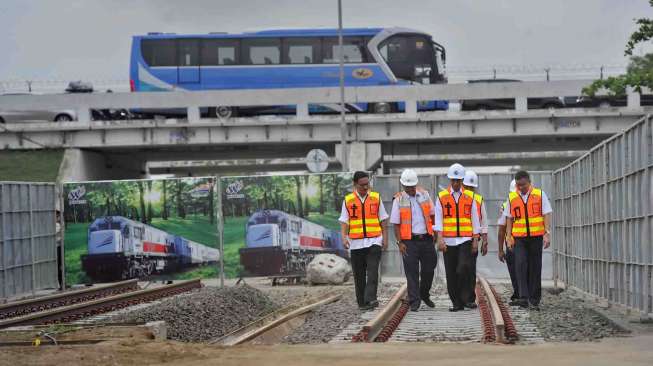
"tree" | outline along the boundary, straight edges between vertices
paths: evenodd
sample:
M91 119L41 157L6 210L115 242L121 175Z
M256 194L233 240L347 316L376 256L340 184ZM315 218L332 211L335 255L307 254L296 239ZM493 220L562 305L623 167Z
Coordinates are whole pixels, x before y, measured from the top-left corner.
M139 220L143 223L147 223L147 214L145 210L144 193L144 188L143 181L139 181L138 184L139 194L140 204L141 220Z
M296 204L297 215L301 217L304 217L303 203L301 191L301 181L299 176L296 175L292 178L294 178L296 185L296 192L297 206Z
M167 180L162 180L163 201L162 208L162 219L167 221L168 217L167 196Z
M606 89L609 95L624 96L627 91L627 87L633 87L636 92L641 93L643 86L653 90L653 54L650 53L640 57L636 56L632 57L629 65L627 68L626 74L594 81L593 83L583 89L583 94L594 96L600 89ZM635 21L638 27L636 31L632 33L628 41L624 52L626 56L631 56L634 49L637 44L647 41L653 38L653 19L645 18L640 18ZM653 7L653 0L649 0L650 5Z
M152 180L148 180L147 182L148 192L148 196L147 211L148 221L152 222L151 221L153 217L152 204L152 199L151 201L152 193Z
M186 215L184 204L182 200L183 186L181 179L178 179L176 183L176 196L177 216L180 218L185 219Z
M321 173L319 176L319 211L321 216L325 213L324 200L324 188L323 177L324 177Z
M213 224L215 219L214 217L215 215L215 209L214 204L215 206L214 199L214 193L215 185L212 177L209 180L209 211L210 223Z

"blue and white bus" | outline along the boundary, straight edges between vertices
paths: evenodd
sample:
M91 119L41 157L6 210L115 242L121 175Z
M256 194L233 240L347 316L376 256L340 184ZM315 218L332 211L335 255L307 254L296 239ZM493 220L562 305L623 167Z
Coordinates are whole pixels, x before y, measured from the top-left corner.
M339 86L339 50L337 29L298 29L294 30L270 30L238 34L214 33L202 35L181 35L165 33L150 33L146 35L133 37L130 70L131 91L144 91L246 89L321 87ZM402 28L357 28L343 30L343 57L345 65L345 86L366 86L446 83L445 68L445 49L428 34L414 30ZM384 113L403 110L403 103L358 103L347 106L348 111ZM216 105L208 109L210 115L224 118L235 115L238 111L229 106ZM419 110L447 109L448 105L446 101L419 102ZM311 112L324 108L338 110L338 105L328 106L311 106Z

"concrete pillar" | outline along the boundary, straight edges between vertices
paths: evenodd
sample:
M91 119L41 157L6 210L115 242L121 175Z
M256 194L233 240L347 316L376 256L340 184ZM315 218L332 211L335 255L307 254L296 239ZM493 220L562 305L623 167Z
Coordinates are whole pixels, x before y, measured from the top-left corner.
M59 171L58 182L70 182L123 179L136 179L143 178L145 174L145 162L132 155L127 155L121 156L105 154L99 152L79 149L66 149Z
M189 122L191 123L195 123L200 122L201 116L199 107L196 106L192 106L187 108L187 117Z
M297 118L305 118L309 117L309 111L308 104L306 103L301 103L303 104L298 104L296 107L296 114Z
M353 142L349 144L348 153L350 171L373 171L378 168L382 160L382 155L381 144L378 143ZM336 153L336 158L340 161L342 161L340 156L341 154L340 144L337 144L335 149Z
M639 109L641 106L641 97L640 93L636 92L632 87L628 87L627 90L627 108L632 109Z
M405 113L407 117L416 117L417 115L417 101L413 100L410 100L405 102Z
M515 110L520 113L526 113L528 110L528 105L527 98L525 97L517 97L515 100Z

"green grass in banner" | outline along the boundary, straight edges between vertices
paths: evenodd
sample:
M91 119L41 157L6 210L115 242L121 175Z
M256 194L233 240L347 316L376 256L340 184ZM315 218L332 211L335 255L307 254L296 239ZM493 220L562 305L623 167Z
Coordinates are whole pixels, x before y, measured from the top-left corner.
M64 250L65 252L65 261L66 283L68 285L76 284L85 282L88 280L81 268L81 255L87 253L87 232L89 223L66 223Z
M168 233L181 236L189 240L212 247L218 248L217 231L217 223L210 223L209 218L201 215L189 215L184 219L177 217L171 217L166 220L159 218L153 218L150 225L167 232Z

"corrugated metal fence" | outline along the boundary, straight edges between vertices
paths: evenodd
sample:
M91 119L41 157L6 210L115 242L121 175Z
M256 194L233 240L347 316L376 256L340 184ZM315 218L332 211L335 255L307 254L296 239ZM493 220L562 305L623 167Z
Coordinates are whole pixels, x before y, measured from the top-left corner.
M554 172L555 199L554 208L554 219L555 223L554 242L557 269L555 276L566 284L618 304L647 313L652 313L653 225L653 131L652 119L649 115L621 133L598 145L585 155L564 168Z
M0 298L7 298L32 293L38 290L58 287L56 244L55 207L55 184L0 182Z
M500 206L508 197L509 184L513 177L511 173L497 173L495 174L479 174L479 186L478 191L484 198L489 219L489 253L484 257L479 255L477 263L477 273L490 278L509 278L506 265L498 260L497 227ZM373 183L373 189L381 194L386 210L390 213L392 205L392 196L401 189L398 176L375 176ZM404 274L401 257L398 251L398 247L394 244L394 236L391 236L389 250L382 258L382 273L389 276L399 276ZM438 190L448 187L450 181L443 175L424 175L419 177L419 184L429 191L434 200ZM548 193L552 191L552 177L551 172L530 172L533 184ZM550 248L544 251L542 279L552 279L552 252ZM439 261L437 270L440 275L444 276L444 270L441 253L438 253Z

